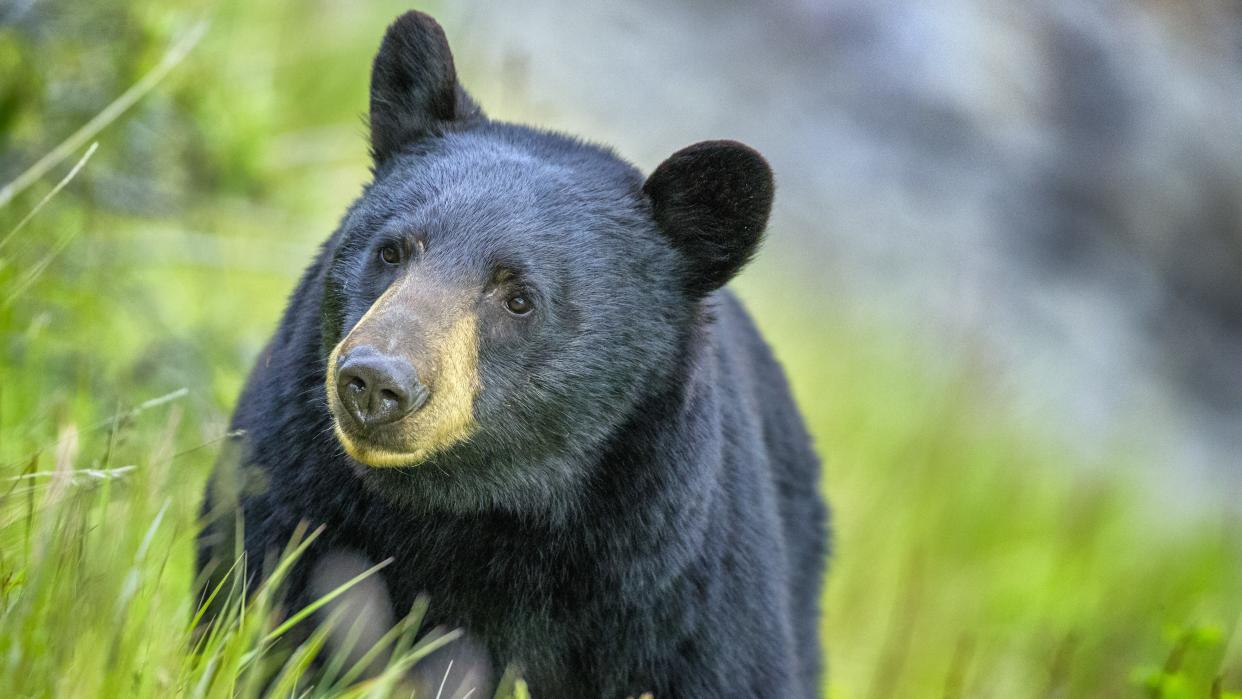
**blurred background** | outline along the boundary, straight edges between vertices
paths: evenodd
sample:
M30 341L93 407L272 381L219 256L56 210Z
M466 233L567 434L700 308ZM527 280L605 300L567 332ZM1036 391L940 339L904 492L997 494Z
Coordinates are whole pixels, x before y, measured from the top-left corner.
M445 25L463 81L493 118L532 123L611 144L647 172L678 148L708 138L738 138L767 155L778 177L778 197L764 252L736 285L786 366L826 464L823 488L835 508L836 549L824 605L831 696L1226 696L1242 687L1242 468L1242 7L1234 0L939 0L511 2L418 3ZM368 177L364 120L369 62L387 25L408 2L232 0L0 0L0 477L13 485L0 507L0 658L9 657L0 686L28 693L46 686L101 692L126 665L92 660L91 643L122 633L138 673L156 689L177 685L181 651L143 646L180 633L189 609L190 544L199 494L238 391L298 276ZM77 556L73 582L47 572L29 533L66 492L81 493L83 518L118 535ZM139 596L168 613L165 632L120 624L110 601L130 587L116 556L149 555L156 514L165 565L140 564ZM70 635L69 626L97 623L99 633Z

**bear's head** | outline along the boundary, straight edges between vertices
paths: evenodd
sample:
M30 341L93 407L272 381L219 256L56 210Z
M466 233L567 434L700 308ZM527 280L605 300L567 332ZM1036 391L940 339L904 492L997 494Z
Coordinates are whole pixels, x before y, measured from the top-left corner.
M487 119L458 83L453 59L441 28L428 16L411 11L389 27L373 65L369 119L375 176L329 243L322 310L327 401L338 440L366 484L394 499L430 507L471 510L488 507L517 510L566 502L588 473L584 470L650 397L668 392L706 298L738 272L757 249L771 206L774 182L761 155L738 142L702 142L670 156L648 179L609 150L564 136Z

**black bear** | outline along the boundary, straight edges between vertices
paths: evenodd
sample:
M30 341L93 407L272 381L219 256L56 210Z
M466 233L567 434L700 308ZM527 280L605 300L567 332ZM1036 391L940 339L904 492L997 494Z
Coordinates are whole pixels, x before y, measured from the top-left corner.
M757 251L775 192L770 169L760 154L734 141L708 141L678 151L646 177L610 150L559 134L488 119L459 84L444 31L428 16L411 11L392 23L373 62L369 130L375 175L301 278L279 327L250 376L233 417L242 467L262 475L263 487L243 489L237 502L248 561L263 561L284 547L301 522L325 527L291 581L291 603L304 604L320 592L309 574L323 557L343 550L368 561L392 560L380 578L394 610L408 610L418 594L428 595L427 622L463 630L493 669L516 668L536 697L812 697L820 691L819 599L827 546L826 508L817 493L818 462L781 370L737 299L722 288ZM219 519L200 538L200 568L219 564ZM209 494L207 511L223 506Z

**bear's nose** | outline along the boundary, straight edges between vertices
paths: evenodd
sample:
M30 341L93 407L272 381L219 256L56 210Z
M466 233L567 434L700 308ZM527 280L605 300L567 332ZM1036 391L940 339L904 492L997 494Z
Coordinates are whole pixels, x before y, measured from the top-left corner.
M372 347L364 345L351 350L339 361L337 371L337 389L339 399L360 426L365 428L394 422L416 410L426 402L430 392L419 380L416 370L407 360L379 353Z

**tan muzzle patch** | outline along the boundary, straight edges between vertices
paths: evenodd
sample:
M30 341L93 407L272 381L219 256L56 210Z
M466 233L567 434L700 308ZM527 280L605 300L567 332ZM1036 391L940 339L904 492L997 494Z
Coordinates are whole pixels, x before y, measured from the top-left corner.
M469 438L477 428L473 413L474 401L481 387L478 369L479 340L476 314L465 312L448 321L444 330L420 338L418 356L405 356L417 369L429 392L429 398L421 408L384 429L387 433L384 447L368 444L365 436L352 434L342 424L343 406L337 395L337 364L340 354L360 344L372 344L394 353L402 353L401 332L392 330L402 326L401 319L412 313L402 308L404 282L389 287L329 355L325 388L332 413L336 437L349 455L361 463L375 467L415 466Z

